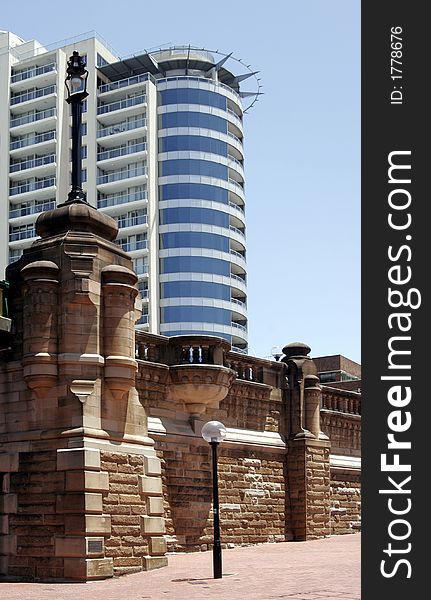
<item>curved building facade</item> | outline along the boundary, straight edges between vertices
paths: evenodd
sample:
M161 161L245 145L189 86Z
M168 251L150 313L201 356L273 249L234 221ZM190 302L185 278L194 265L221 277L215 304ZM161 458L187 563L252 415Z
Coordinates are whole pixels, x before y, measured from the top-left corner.
M173 75L157 80L158 99L159 241L160 275L160 333L167 335L198 333L214 334L229 339L236 348L245 349L247 345L246 262L243 127L243 112L240 98L235 90L213 78L208 78L208 66L213 59L208 53L198 52L189 53L186 49L183 55L176 53ZM153 55L162 69L165 61L172 61L171 52ZM201 69L186 69L185 62L201 62Z

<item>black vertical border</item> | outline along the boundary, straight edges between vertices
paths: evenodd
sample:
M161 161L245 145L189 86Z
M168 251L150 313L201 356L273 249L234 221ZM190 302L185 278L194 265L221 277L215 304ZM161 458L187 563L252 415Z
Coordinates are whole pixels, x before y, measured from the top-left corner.
M431 530L431 427L429 378L431 371L430 352L427 342L431 332L430 305L426 287L429 271L431 229L429 216L431 175L430 108L430 79L429 52L431 25L425 14L427 3L418 1L380 0L362 0L362 353L363 375L363 476L362 599L370 600L387 598L393 600L428 597L429 541ZM388 258L388 246L398 247L403 243L409 243L413 254L410 264L405 261L406 251L400 261L404 274L407 263L412 267L412 280L409 285L421 290L422 304L418 310L400 309L411 313L411 378L412 399L408 408L413 416L410 430L396 437L412 443L412 452L400 451L400 458L411 463L412 512L402 517L412 524L411 536L403 541L390 540L387 526L396 517L389 512L386 495L379 494L379 489L387 488L388 474L380 471L380 454L387 452L388 414L392 409L387 400L388 383L379 378L388 373L388 339L392 334L388 325L388 314L396 310L388 307L388 269L392 264ZM410 209L412 220L410 242L404 241L405 233L391 231L388 222L388 153L400 150L411 150L412 203ZM391 80L391 26L403 29L402 83ZM411 578L406 578L407 570L405 565L399 567L393 577L386 578L380 573L381 561L387 558L387 571L392 571L398 559L406 558L410 562L412 570ZM394 84L403 86L403 105L391 105L390 95ZM411 552L389 555L383 552L391 541L395 549L404 549L411 543Z

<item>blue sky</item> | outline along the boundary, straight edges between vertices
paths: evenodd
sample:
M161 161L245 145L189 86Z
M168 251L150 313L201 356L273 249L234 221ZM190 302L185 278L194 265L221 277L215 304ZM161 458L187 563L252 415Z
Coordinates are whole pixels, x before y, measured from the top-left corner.
M310 345L314 356L339 353L360 361L360 0L271 0L261 3L222 0L209 4L190 0L157 2L97 0L58 4L55 0L21 1L18 8L13 2L3 3L0 17L0 29L12 31L26 39L37 39L46 45L95 29L122 56L167 43L187 43L233 53L261 73L264 95L245 118L248 263L249 342L251 353L264 357L270 355L272 347L302 340Z

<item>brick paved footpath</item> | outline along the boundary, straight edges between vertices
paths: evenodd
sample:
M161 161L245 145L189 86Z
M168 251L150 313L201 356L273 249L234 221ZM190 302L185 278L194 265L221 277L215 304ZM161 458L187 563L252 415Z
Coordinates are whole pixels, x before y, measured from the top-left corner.
M11 600L186 600L216 599L243 600L269 600L281 598L296 600L360 600L360 534L353 534L306 542L270 544L252 547L236 548L223 551L223 579L212 580L212 552L173 555L169 556L169 566L159 570L134 574L113 579L82 584L14 583L0 583L0 600Z

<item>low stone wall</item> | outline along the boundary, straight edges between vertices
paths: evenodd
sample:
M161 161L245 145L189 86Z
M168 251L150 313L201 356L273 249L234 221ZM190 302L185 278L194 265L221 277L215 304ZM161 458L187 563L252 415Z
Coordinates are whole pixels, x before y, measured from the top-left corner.
M332 469L331 474L331 534L349 534L358 532L361 527L361 487L359 474L338 472Z
M227 546L246 545L263 542L286 541L286 496L283 455L269 452L250 452L243 448L233 449L220 447L219 460L219 491L222 543ZM211 459L208 443L200 444L183 442L175 444L156 443L163 467L162 474L166 512L166 529L169 551L187 551L206 550L212 547L213 537Z
M9 547L3 549L8 556L9 568L9 575L27 579L39 578L44 579L63 577L64 559L56 556L55 547L56 537L64 535L64 514L57 514L57 499L65 491L65 473L56 471L56 450L40 452L23 452L17 455L17 469L4 477L3 486L6 514L3 540Z

